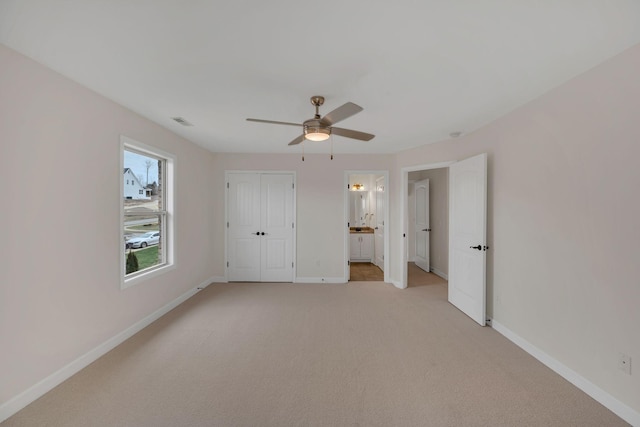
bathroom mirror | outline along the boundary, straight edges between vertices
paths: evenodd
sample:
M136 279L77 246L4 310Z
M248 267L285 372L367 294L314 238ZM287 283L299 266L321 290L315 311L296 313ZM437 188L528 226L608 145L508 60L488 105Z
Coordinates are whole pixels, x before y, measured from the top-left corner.
M350 213L349 217L351 226L353 227L368 226L367 222L369 210L369 193L364 191L353 191L349 193L350 199Z

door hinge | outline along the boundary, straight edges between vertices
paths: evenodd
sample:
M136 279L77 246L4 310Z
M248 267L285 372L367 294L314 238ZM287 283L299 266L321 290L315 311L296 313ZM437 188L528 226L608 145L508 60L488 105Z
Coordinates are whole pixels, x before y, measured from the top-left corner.
M231 188L230 187L229 182L226 183L227 189Z
M347 188L348 189L350 189L350 185L348 183Z
M348 221L347 226L349 228L350 228L350 224Z
M296 184L292 183L292 189L295 189L295 185Z
M229 223L227 220L227 228L229 228Z
M226 264L227 266L228 267L229 267L229 263L228 260Z
M294 263L292 261L292 268L294 268Z
M350 262L348 259L347 263L350 267Z
M294 224L292 221L292 229L294 229Z

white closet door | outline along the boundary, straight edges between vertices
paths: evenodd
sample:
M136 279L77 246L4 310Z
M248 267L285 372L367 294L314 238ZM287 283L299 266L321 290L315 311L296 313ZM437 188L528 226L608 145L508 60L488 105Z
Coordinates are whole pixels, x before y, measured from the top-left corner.
M293 204L294 200L293 175L288 174L228 173L228 187L228 262L227 275L229 281L272 281L293 282L293 245L294 231Z
M260 281L260 266L261 244L261 213L260 208L261 178L259 174L241 174L228 174L228 219L229 223L228 230L228 281Z
M289 174L278 175L272 174L266 174L261 176L261 208L262 212L261 219L261 281L275 282L293 282L293 176Z

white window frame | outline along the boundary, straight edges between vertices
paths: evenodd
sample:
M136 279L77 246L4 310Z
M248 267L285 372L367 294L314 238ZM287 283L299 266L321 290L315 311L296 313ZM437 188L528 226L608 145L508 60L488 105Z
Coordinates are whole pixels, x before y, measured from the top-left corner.
M163 159L165 166L162 176L162 199L164 203L164 214L165 221L162 238L162 247L165 252L165 262L156 266L151 267L140 272L126 275L126 249L122 234L124 229L124 176L120 173L120 208L119 212L120 220L119 239L120 245L120 265L121 289L125 289L142 282L158 276L176 267L175 246L175 186L176 155L121 135L120 140L120 171L124 170L124 150Z

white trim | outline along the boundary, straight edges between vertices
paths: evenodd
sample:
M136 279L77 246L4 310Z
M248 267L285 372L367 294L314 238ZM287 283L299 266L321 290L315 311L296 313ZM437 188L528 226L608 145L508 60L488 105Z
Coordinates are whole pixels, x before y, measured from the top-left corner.
M224 276L214 276L210 278L212 284L213 283L228 283L228 282Z
M435 268L431 267L431 272L444 279L448 281L448 275L439 270Z
M176 268L175 264L166 264L159 267L153 268L146 272L141 272L132 277L129 277L122 281L121 286L121 290L124 290L142 282L161 275ZM124 253L122 258L124 259Z
M347 283L343 277L296 277L294 283L313 284L324 284L328 283L337 284L343 284Z
M166 223L164 228L165 236L165 253L166 257L164 265L152 268L149 272L133 275L129 277L125 276L126 266L125 256L126 252L124 238L120 243L120 289L123 290L173 269L177 267L176 242L177 233L176 231L177 219L175 205L177 198L176 190L177 164L177 156L156 147L136 141L124 135L120 135L120 170L124 170L124 150L128 149L135 152L144 153L154 157L164 158L165 170L162 175L164 204ZM121 237L124 229L124 207L123 184L124 176L120 173L120 228L119 232Z
M400 289L404 289L401 282L396 280L394 280L390 282L397 288Z
M640 426L640 413L617 399L602 389L545 352L518 335L494 319L491 319L492 328L508 339L555 372L597 401L627 422L635 426Z
M26 390L0 405L0 422L5 420L48 392L104 355L182 303L213 282L216 278L212 277L186 292L167 304L101 344L40 381Z

